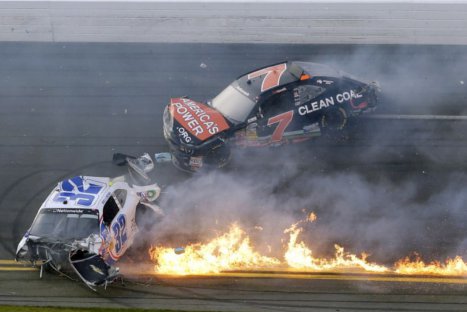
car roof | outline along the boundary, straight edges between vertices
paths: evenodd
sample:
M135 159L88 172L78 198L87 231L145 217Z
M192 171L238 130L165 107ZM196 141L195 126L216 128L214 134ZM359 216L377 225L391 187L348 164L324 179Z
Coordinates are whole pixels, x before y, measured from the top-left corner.
M101 213L106 199L110 195L109 191L110 185L110 178L106 177L80 176L77 176L72 178L61 181L57 185L51 192L40 208L41 209L53 208L68 209L78 208L83 210L88 209L98 209Z
M306 74L312 77L340 77L348 75L344 72L327 65L310 62L289 61L285 61L270 65L261 67L240 76L234 81L232 85L253 100L254 100L263 93L273 89L277 89L288 84L299 81L303 74ZM273 88L265 90L262 90L262 84L267 72L263 70L270 68L272 69L282 65L285 65L285 69L280 76L280 80ZM260 75L255 75L255 73L263 73Z
M329 77L340 78L345 77L356 80L362 81L362 80L346 72L328 65L310 62L293 62L297 65L304 69L305 73L313 77Z
M270 65L261 67L240 76L233 82L234 87L238 89L239 88L243 94L248 94L248 97L254 100L260 95L272 89L275 89L299 80L304 70L293 62L289 61L285 61ZM262 90L263 82L267 74L267 70L265 73L263 70L270 68L274 68L281 65L284 65L285 69L280 76L280 80L275 84L273 88L265 90ZM262 72L260 71L264 72L259 75L253 75L256 73Z
M343 72L330 66L322 64L310 62L295 62L295 63L306 71L306 73L312 76L318 76L337 77L341 77L343 74Z

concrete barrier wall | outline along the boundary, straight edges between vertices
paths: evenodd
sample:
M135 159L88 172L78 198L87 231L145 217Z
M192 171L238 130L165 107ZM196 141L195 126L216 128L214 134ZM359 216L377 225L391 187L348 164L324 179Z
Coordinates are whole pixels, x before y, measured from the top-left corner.
M438 4L434 3L272 3L258 2L254 3L172 2L89 2L32 1L8 2L3 0L0 4L0 41L91 42L159 42L280 43L391 44L467 44L467 3Z

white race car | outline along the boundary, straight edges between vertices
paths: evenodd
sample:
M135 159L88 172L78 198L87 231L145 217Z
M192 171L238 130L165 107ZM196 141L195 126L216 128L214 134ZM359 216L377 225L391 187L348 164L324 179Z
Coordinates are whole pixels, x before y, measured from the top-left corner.
M160 187L156 184L141 183L144 185L136 185L130 182L133 173L137 172L144 181L148 180L146 173L154 167L150 156L146 154L139 158L124 158L123 163L130 164L130 176L123 176L115 178L84 176L78 176L59 182L42 204L30 228L21 240L17 248L16 261L26 261L41 267L41 277L44 268L52 269L63 273L74 272L91 288L113 281L118 274L118 268L113 266L132 244L138 232L138 214L149 209L158 214L162 214L162 210L153 202L160 196Z

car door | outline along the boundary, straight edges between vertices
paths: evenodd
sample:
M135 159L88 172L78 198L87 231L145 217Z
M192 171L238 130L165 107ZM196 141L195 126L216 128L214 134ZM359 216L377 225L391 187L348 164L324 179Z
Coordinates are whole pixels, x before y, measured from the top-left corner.
M104 206L103 211L103 215L101 229L101 234L107 242L107 250L109 255L113 261L117 261L125 252L132 243L134 238L134 209L130 209L132 205L137 205L128 196L127 190L123 189L115 189L111 194Z
M260 138L267 138L268 144L280 144L284 142L289 132L293 130L293 120L295 113L295 109L293 92L289 90L285 90L279 93L274 94L260 104L259 111L259 117L257 121L257 136Z

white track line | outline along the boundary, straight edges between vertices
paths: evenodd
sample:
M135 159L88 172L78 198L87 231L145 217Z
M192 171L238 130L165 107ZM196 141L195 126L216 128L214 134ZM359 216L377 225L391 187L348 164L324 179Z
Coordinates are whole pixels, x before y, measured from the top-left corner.
M390 114L374 114L370 115L363 116L364 118L373 119L396 120L434 120L455 121L466 121L467 119L467 115L410 115Z
M194 3L243 3L281 3L285 0L49 0L46 2L93 2L97 3L102 2L125 2L129 3L148 2L173 3L187 3L185 2ZM370 4L377 3L384 3L388 4L393 3L399 3L406 4L417 3L446 4L467 3L467 0L293 0L292 3L356 3L366 3ZM15 2L44 2L44 0L15 0ZM9 2L12 0L0 0L0 2Z

